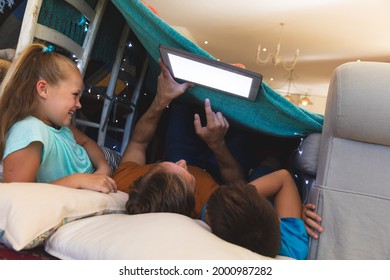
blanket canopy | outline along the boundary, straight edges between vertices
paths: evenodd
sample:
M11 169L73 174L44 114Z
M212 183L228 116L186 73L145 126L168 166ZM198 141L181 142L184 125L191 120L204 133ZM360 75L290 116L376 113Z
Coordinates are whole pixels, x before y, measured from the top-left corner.
M269 135L281 137L300 137L317 132L321 132L323 123L323 116L309 112L293 104L263 82L255 102L224 94L218 91L202 87L190 88L183 98L190 102L203 103L205 98L209 98L214 109L223 113L230 121L247 128ZM157 61L160 55L158 49L159 43L185 50L214 59L211 55L175 30L160 18L152 7L146 6L143 0L110 0L122 15L131 29L148 53L149 67L146 86L150 91L155 92L157 77L160 71ZM118 17L113 16L99 29L110 30L109 33L121 33ZM58 0L54 3L53 1L44 1L43 9L48 5L51 10L60 9ZM14 1L0 1L0 10L13 5ZM90 4L94 5L95 0L85 0ZM115 49L109 60L114 61ZM19 6L25 7L26 0ZM40 20L45 21L44 17L40 15ZM108 26L114 23L116 27ZM97 54L93 52L92 56Z
M322 132L323 116L309 112L295 105L276 92L265 83L263 82L256 101L255 102L227 95L218 91L201 87L195 87L188 90L187 98L194 102L203 102L204 98L209 98L214 109L222 112L229 119L242 126L270 135L285 137L300 137L316 132ZM111 0L122 14L130 27L143 45L151 58L150 66L156 70L151 72L158 73L159 66L157 62L160 55L158 49L159 43L186 50L190 52L212 58L213 57L194 43L183 36L161 19L140 0Z

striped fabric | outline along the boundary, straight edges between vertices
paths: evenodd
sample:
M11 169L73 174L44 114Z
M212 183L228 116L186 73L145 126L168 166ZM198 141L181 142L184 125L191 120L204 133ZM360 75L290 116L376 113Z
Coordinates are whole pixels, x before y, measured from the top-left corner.
M121 156L116 152L106 147L99 147L101 148L108 163L110 167L110 173L112 174L117 167L121 158Z

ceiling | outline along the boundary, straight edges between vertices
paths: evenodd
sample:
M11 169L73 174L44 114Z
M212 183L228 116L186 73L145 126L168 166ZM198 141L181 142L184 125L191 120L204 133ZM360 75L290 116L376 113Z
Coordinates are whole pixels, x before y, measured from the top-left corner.
M266 52L260 57L265 58L269 52L275 52L281 31L280 23L284 23L280 54L288 62L293 60L297 47L299 51L299 58L294 70L294 80L290 88L290 93L299 92L311 95L326 96L331 75L336 67L346 62L359 60L364 61L381 61L390 62L390 0L385 0L231 0L146 0L147 3L155 8L163 20L191 39L201 47L216 58L227 63L243 63L247 69L263 74L265 82L279 92L286 92L288 87L288 73L280 64L275 67L270 63L262 65L256 63L256 56L258 45L268 48Z

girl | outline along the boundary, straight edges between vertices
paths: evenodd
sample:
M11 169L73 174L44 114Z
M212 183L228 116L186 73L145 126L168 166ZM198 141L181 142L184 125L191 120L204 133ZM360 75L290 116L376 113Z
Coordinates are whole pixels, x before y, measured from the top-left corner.
M80 99L83 88L83 80L77 66L73 61L62 55L50 51L41 44L32 44L24 50L17 60L13 62L1 86L0 93L0 157L3 161L3 182L45 182L75 188L82 188L107 193L116 191L116 184L109 175L109 167L99 146L92 140L71 125L72 118L76 110L81 108Z

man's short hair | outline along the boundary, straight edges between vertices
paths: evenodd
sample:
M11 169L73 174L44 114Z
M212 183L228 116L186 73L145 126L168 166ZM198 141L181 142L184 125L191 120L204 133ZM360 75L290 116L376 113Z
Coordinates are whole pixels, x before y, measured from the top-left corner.
M182 214L191 217L195 206L195 200L193 188L187 185L187 184L183 177L178 174L166 172L162 170L154 172L150 172L134 181L130 187L129 198L126 204L126 209L129 214L135 214L155 212L168 212Z
M265 256L274 257L278 254L281 243L279 219L275 210L269 201L258 193L255 187L251 185L240 184L236 185L222 185L212 194L208 202L207 211L208 219L212 232L221 238L231 243L238 245Z

